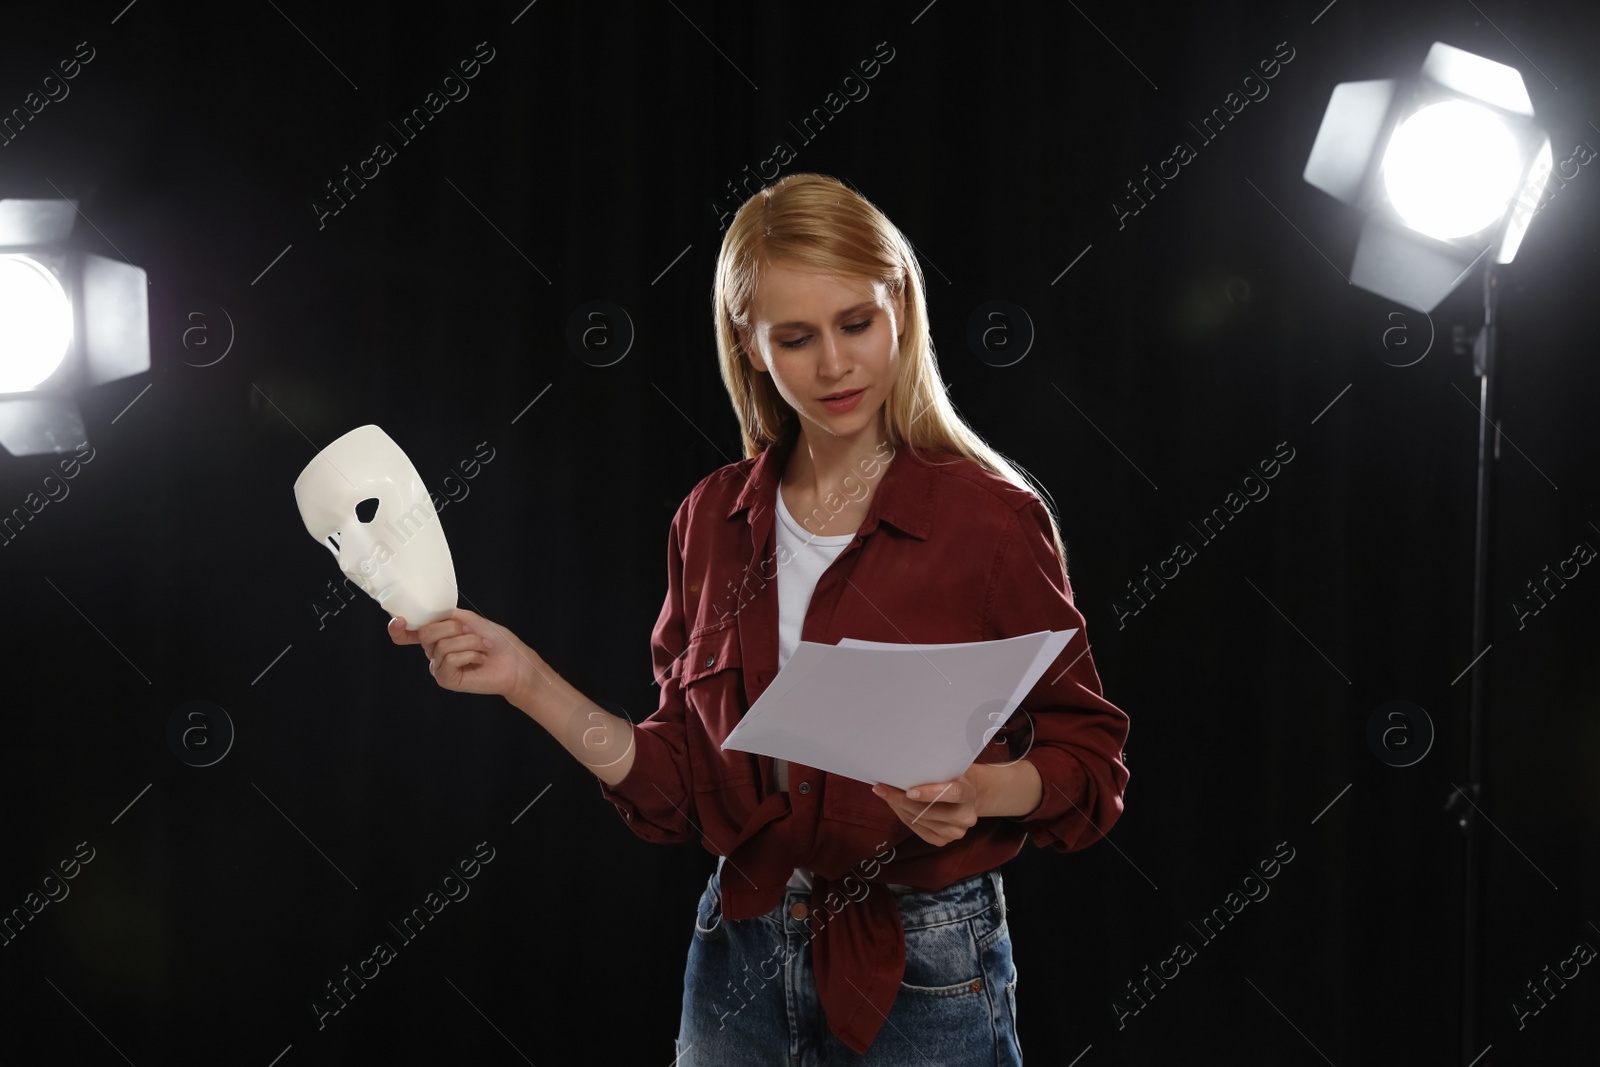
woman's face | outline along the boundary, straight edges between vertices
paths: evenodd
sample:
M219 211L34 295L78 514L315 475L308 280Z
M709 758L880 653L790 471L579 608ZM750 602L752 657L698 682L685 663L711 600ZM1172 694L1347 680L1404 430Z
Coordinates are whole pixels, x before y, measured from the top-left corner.
M739 339L756 371L770 374L780 395L800 415L804 434L820 432L839 437L882 433L881 411L898 371L898 337L904 325L904 292L892 297L883 281L867 278L826 276L779 264L772 264L761 282L750 310L750 331L739 330ZM850 411L831 410L822 398L858 390L863 392Z

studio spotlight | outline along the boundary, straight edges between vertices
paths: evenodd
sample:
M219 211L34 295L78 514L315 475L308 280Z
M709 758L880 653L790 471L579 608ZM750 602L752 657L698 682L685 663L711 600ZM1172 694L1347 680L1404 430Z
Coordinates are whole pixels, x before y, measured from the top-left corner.
M1419 311L1431 312L1482 259L1509 264L1520 245L1550 176L1553 160L1550 137L1535 124L1532 104L1520 73L1510 67L1438 42L1431 46L1420 73L1412 78L1340 83L1334 89L1304 172L1304 180L1366 213L1350 275L1350 282Z
M104 257L70 250L67 244L77 212L71 200L0 199L0 447L15 456L66 452L88 440L75 395L78 390L146 372L150 367L147 283L143 269Z
M1541 202L1552 170L1551 139L1537 124L1525 83L1514 68L1435 42L1418 76L1408 79L1341 83L1335 87L1303 176L1308 182L1365 212L1350 282L1419 311L1430 312L1482 261L1483 323L1474 331L1457 326L1456 355L1472 355L1472 371L1479 380L1472 635L1464 654L1470 655L1466 769L1444 804L1462 835L1460 1011L1460 1063L1471 1064L1483 1059L1479 1012L1483 989L1482 952L1486 890L1480 822L1490 819L1488 744L1490 713L1485 653L1490 648L1489 571L1493 472L1500 434L1494 385L1498 353L1498 302L1503 265L1512 261Z

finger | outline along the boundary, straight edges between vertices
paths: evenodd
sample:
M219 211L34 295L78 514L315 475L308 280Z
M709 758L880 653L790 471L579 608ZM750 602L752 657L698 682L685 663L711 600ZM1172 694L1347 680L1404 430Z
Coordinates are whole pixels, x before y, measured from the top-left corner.
M420 639L414 631L408 631L405 627L405 619L398 616L390 620L387 631L393 642L398 645L417 644Z
M434 657L447 657L452 653L463 651L482 651L484 647L484 640L482 635L470 633L457 636L442 638L434 644L432 651Z
M442 687L455 691L459 691L465 675L464 668L471 665L471 660L462 657L483 656L480 652L456 652L429 660L429 672Z
M447 638L460 636L464 631L464 625L454 618L448 617L419 627L416 633L429 658L438 659L442 654L436 650L439 642Z
M895 814L905 822L909 823L914 808L920 805L910 804L904 801L904 792L882 783L872 785L873 792L882 798Z
M453 652L470 650L475 651L485 651L493 642L486 639L486 635L468 630L454 635L441 637L433 643L430 654L436 657L446 657Z
M904 800L902 791L892 790L898 796L886 796L885 799L898 818L909 827L920 833L925 829L936 832L942 824L948 821L943 811L932 811L932 805L924 802Z
M905 792L906 797L913 800L927 799L933 802L942 800L946 802L959 803L963 798L960 782L948 782L927 784L912 787Z
M454 673L456 677L462 676L467 668L483 664L487 659L487 654L481 650L473 649L461 649L443 654L438 661L444 669Z
M426 646L430 646L442 638L452 636L457 636L464 631L464 624L452 617L447 617L424 625L418 628L416 632L420 641Z
M945 828L958 828L957 833L964 832L965 827L972 825L975 819L969 821L970 805L933 801L909 801L908 804L916 810L908 825L923 823Z

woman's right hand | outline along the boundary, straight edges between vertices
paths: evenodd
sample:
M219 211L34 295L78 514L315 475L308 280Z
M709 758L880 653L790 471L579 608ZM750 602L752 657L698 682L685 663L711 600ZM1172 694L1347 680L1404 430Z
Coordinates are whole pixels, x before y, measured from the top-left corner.
M527 669L533 666L533 653L510 631L467 609L456 608L446 617L408 632L403 616L392 619L388 627L389 636L397 645L422 644L429 662L429 670L441 687L452 691L511 697Z

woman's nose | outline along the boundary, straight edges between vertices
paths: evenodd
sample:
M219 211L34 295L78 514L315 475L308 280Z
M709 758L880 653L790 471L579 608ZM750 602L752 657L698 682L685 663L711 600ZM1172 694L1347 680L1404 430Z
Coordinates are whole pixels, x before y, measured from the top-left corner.
M848 361L836 339L830 336L825 336L820 340L819 349L819 366L826 377L835 379L841 376L842 372L848 368Z

